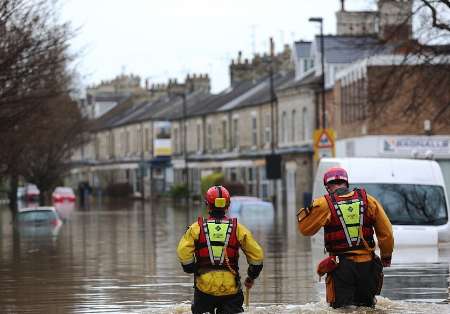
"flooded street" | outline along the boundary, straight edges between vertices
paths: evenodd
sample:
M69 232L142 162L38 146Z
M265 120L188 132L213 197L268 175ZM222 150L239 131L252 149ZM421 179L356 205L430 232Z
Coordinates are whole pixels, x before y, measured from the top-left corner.
M198 208L187 211L169 204L155 204L136 202L123 202L115 200L101 204L93 202L90 210L75 210L69 214L66 222L54 236L29 232L14 232L9 211L3 207L0 214L0 313L190 313L190 303L193 293L193 278L183 272L176 257L175 250L179 239L188 225L194 221L198 214ZM365 313L450 313L450 306L446 303L449 296L449 248L404 248L394 252L393 268L386 270L384 289L375 310L366 309L331 311L324 301L324 285L314 274L314 253L309 239L301 236L296 231L294 208L238 218L253 232L265 251L264 269L250 293L250 313L326 313L330 312ZM241 256L241 275L246 273L246 260Z

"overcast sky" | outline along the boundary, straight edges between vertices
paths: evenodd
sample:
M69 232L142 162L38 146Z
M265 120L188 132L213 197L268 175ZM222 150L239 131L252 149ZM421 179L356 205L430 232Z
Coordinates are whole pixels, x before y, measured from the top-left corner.
M268 51L270 35L274 38L276 51L281 50L284 44L292 45L294 40L310 40L320 31L318 26L307 21L310 16L323 16L325 33L335 33L335 13L340 7L340 0L63 0L62 11L62 19L71 22L74 28L79 28L77 37L73 42L74 49L82 51L78 63L84 84L91 84L112 78L121 73L140 75L144 81L147 77L151 83L164 83L170 78L184 79L188 73L208 73L211 77L212 88L215 93L229 86L228 66L232 58L236 58L238 51L242 51L244 57L251 57L254 52L264 53ZM368 9L372 0L346 0L346 9Z

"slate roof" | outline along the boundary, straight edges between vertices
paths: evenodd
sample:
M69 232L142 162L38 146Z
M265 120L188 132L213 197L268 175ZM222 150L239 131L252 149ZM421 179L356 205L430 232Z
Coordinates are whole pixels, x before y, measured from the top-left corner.
M232 87L228 88L206 100L190 110L188 115L201 115L217 111L219 109L230 102L234 99L245 93L257 84L258 80L256 83L251 81L244 81L239 83Z
M347 64L378 54L392 52L395 48L395 47L384 44L375 36L345 36L325 35L324 37L325 59L327 63ZM315 40L316 53L320 53L321 49L321 37L316 35Z
M179 96L174 96L165 107L164 105L160 110L153 112L154 113L149 112L148 116L150 119L150 115L153 119L166 120L171 120L178 119L182 118L183 114L183 99ZM192 109L202 104L213 96L209 94L205 94L204 92L200 91L186 95L186 110L187 116L191 116Z
M264 77L255 82L251 81L244 81L217 94L213 95L198 91L186 95L186 109L188 117L201 116L210 113L228 111L269 102L270 100L270 81L268 77ZM183 118L183 99L179 96L172 95L170 96L164 96L156 100L149 101L138 97L132 97L121 103L94 122L94 130L98 130L107 129L124 125L149 120L174 120ZM294 79L294 72L284 74L276 74L274 77L274 89Z
M111 123L116 120L119 116L123 116L124 111L125 112L134 106L136 106L136 102L138 101L136 97L129 97L124 100L120 102L113 108L97 119L92 123L93 130L102 130L100 129L108 128Z
M319 76L315 76L314 72L312 72L298 80L293 79L281 85L276 89L280 91L285 90L291 88L308 85L311 84L317 84L321 82L321 77Z
M257 105L265 103L270 102L271 98L270 85L270 80L267 76L266 78L257 84L251 89L246 93L235 99L229 103L219 109L222 111L237 109L245 107ZM274 88L275 90L280 86L290 81L294 78L294 70L286 74L276 74L274 77Z
M295 54L297 58L310 58L311 54L311 48L312 42L306 41L296 41L294 44Z

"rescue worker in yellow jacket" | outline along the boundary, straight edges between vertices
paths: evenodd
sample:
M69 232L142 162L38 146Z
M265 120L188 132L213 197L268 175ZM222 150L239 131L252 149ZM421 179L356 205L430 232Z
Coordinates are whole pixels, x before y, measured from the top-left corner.
M194 274L195 287L194 300L191 308L193 313L242 313L244 297L241 287L238 264L239 248L243 251L249 264L244 285L249 289L253 286L253 282L259 275L263 267L263 250L253 237L250 231L243 225L237 222L236 218L229 219L225 214L230 204L230 195L227 189L222 186L213 186L206 191L205 200L210 216L206 219L199 217L197 221L193 223L179 241L177 252L178 257L185 272Z
M394 243L392 226L381 204L363 189L358 187L350 192L347 171L339 167L334 167L327 170L324 176L324 184L329 194L313 200L309 207L300 209L297 214L299 231L304 235L312 236L323 227L325 248L330 255L318 265L318 274L322 275L327 272L326 285L327 302L334 308L352 305L372 307L376 304L375 295L379 294L381 289L383 276L382 269L390 266ZM377 236L381 259L375 254L374 231Z

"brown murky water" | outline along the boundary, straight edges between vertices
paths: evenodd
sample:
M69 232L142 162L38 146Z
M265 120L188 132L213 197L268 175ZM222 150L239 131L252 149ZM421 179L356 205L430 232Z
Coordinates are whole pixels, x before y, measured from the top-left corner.
M193 289L192 277L183 273L175 255L175 249L181 235L198 214L197 208L190 211L167 204L153 204L137 202L106 202L101 204L94 202L89 210L73 210L70 206L63 209L68 218L65 224L53 235L31 230L21 230L16 233L10 223L11 219L8 209L0 209L0 313L189 313ZM324 287L314 275L314 256L309 239L299 236L295 227L294 208L265 213L258 213L238 218L251 229L255 237L263 246L266 254L265 267L250 296L250 313L323 313L334 312L357 313L450 313L450 308L448 304L449 248L416 248L397 254L404 257L386 271L385 287L375 310L361 309L334 311L329 309L324 301ZM245 258L241 258L241 274L246 271Z

